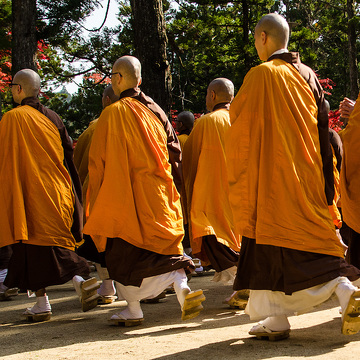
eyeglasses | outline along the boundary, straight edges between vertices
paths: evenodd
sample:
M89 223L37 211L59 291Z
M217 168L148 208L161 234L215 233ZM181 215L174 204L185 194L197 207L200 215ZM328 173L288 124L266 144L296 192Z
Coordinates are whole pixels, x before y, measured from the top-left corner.
M114 73L110 73L110 76L117 74L119 74L120 77L122 77L122 74L119 72L112 72Z
M21 87L21 85L16 83L11 83L10 82L9 87L16 86L17 85Z

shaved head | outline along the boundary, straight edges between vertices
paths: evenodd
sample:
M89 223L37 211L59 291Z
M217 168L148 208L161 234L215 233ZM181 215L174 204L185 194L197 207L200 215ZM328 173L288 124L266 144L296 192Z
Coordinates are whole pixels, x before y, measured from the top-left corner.
M179 112L177 119L178 122L183 124L185 128L191 130L193 127L195 119L193 113L189 111L184 111L180 113Z
M211 81L207 89L206 102L206 106L209 111L213 111L214 106L220 103L230 103L234 96L234 87L233 82L226 78L217 78Z
M114 102L120 99L119 98L117 95L116 96L113 90L112 85L108 85L104 90L103 95L105 97L109 97L112 102Z
M25 97L34 97L38 96L40 89L40 76L34 71L30 69L23 69L16 73L13 79L13 83L19 84L21 87L25 95Z
M217 78L212 81L209 85L209 89L215 91L215 92L218 96L218 97L227 102L231 101L234 95L234 87L233 83L229 79L223 78Z
M114 63L112 71L114 73L120 73L118 74L114 74L114 81L112 76L112 82L113 88L116 94L120 95L121 92L130 88L134 88L140 85L141 81L141 63L136 57L127 55L120 58ZM121 77L122 82L120 87L119 78L115 76Z
M267 36L271 37L273 41L279 49L286 48L288 43L289 37L289 26L285 18L278 14L272 13L266 15L262 17L255 28L255 32L259 31L260 32L266 32Z
M108 85L104 90L102 98L102 105L103 109L109 105L110 105L118 100L119 100L119 96L114 93L112 85Z

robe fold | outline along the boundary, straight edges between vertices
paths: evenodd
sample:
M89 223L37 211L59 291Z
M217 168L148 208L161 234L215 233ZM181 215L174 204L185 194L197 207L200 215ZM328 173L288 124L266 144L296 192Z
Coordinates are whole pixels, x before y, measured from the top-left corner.
M1 196L0 217L0 247L20 242L27 244L46 246L57 246L73 250L75 246L75 240L71 233L71 228L73 223L74 201L71 178L64 164L64 152L58 129L49 119L37 110L25 104L5 113L0 123L0 142L1 146L0 159L0 192Z
M358 233L360 233L360 95L356 102L353 112L352 112L347 125L345 129L339 133L342 140L344 153L342 161L342 166L340 176L340 189L342 213L344 221L349 227Z
M91 122L89 126L79 137L74 150L74 163L78 171L81 183L83 186L85 181L88 174L88 165L89 153L92 137L96 126L97 118ZM85 189L83 189L83 193L87 193Z
M294 66L282 59L273 59L251 69L244 79L244 83L230 106L231 130L227 132L226 145L226 153L230 190L230 200L234 215L236 228L242 236L255 239L257 244L277 246L297 250L343 257L343 250L335 231L329 211L326 197L317 119L317 105L313 93L304 78Z
M229 201L229 192L224 145L224 133L230 129L229 110L221 108L203 116L198 119L184 146L183 153L183 175L185 187L187 216L190 226L190 237L193 254L199 254L202 249L202 236L215 235L218 242L236 251L240 249L240 239L235 233L232 213Z
M182 221L182 216L179 195L175 187L171 173L171 166L168 160L167 137L162 124L156 116L145 106L140 102L130 97L125 97L104 109L98 120L91 144L89 155L89 182L87 196L87 220L83 233L90 235L100 252L105 251L107 238L120 238L139 248L165 255L182 254L181 241L184 235Z

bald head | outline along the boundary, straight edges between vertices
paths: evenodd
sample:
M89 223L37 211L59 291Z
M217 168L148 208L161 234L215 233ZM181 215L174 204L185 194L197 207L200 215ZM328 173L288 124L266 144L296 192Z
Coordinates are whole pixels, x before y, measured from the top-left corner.
M16 89L13 89L12 91L15 102L20 103L24 98L29 97L37 97L39 93L40 89L40 78L38 74L34 71L30 69L23 69L18 72L15 75L12 82L15 84L18 84Z
M110 105L118 100L119 100L119 96L116 95L113 90L112 85L108 85L104 90L102 99L102 103L103 109L109 105Z
M189 111L184 111L180 113L179 113L177 118L177 122L183 124L183 125L186 129L191 130L193 127L195 119L193 113Z
M233 83L229 79L223 78L217 78L210 82L207 90L206 103L207 109L212 112L214 106L220 103L230 103L234 96L234 87Z
M268 60L264 57L270 57L272 54L274 52L281 49L286 49L289 39L289 26L285 18L278 14L272 13L266 15L261 18L257 25L255 29L255 45L261 60Z
M263 31L269 36L282 48L286 48L288 43L289 37L289 26L287 22L284 17L278 14L273 13L265 15L261 18L256 27L261 33Z
M127 55L120 58L114 63L112 71L114 73L119 73L113 75L111 80L115 94L120 95L121 92L128 89L138 87L141 83L141 63L137 58L132 56Z

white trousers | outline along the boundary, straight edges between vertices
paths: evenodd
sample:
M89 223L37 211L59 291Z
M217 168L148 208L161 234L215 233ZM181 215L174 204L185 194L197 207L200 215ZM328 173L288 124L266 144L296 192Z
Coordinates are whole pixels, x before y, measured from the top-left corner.
M132 286L125 286L118 282L115 282L117 290L119 290L124 299L129 303L135 301L139 301L143 299L154 298L162 292L173 283L179 284L181 288L182 287L187 286L187 278L184 269L180 269L160 275L144 278L140 287Z
M351 282L345 277L338 277L329 282L306 289L295 292L291 295L285 295L285 293L277 291L263 290L250 290L249 300L245 310L245 313L249 315L251 320L257 321L272 316L276 316L283 315L287 316L294 315L298 315L309 311L318 305L329 299L336 289L339 283L347 283L351 285Z

